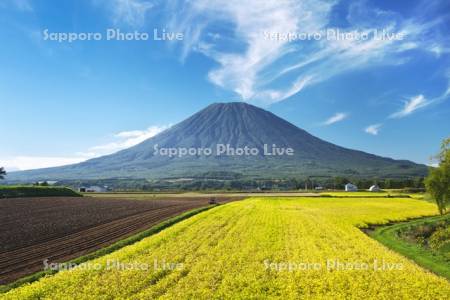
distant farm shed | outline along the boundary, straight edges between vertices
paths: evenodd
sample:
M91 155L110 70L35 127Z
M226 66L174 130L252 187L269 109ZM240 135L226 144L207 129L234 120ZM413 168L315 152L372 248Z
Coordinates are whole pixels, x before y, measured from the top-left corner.
M89 187L80 187L79 190L81 192L95 192L99 193L103 192L107 192L108 188L106 187L95 186L91 186Z
M377 185L372 185L369 189L370 192L377 192L381 191L380 187Z
M345 186L345 191L350 192L358 191L358 187L355 185L351 183L347 183Z

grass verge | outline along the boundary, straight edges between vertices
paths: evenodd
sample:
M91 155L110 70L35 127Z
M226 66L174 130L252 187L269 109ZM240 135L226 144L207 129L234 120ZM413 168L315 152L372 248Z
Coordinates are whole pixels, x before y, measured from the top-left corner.
M145 238L158 233L163 230L175 224L193 216L217 206L221 204L212 205L191 210L166 220L146 230L112 244L111 245L88 254L66 262L69 264L80 264L100 257L111 253L124 247L135 243ZM0 294L25 284L34 282L45 276L57 273L59 271L53 270L44 270L22 278L9 284L0 286Z
M375 230L367 232L370 236L389 248L405 256L414 261L419 265L433 272L450 280L450 265L444 256L425 249L419 245L414 243L408 242L398 237L398 231L406 227L415 226L419 226L425 223L440 221L450 217L450 215L439 216L427 217L399 223L375 227Z
M55 197L59 196L76 197L82 197L82 194L78 193L71 189L66 187L57 187L35 186L0 186L0 198L7 198L30 197Z

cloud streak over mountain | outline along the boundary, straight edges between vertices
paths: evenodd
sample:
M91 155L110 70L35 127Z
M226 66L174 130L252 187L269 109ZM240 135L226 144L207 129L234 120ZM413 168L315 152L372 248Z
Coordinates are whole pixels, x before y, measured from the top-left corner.
M326 120L327 121L323 122L323 125L327 126L342 121L348 117L348 114L339 112L334 115Z
M421 108L425 107L431 103L431 102L426 99L423 95L420 95L413 97L404 103L404 107L399 111L394 113L389 117L393 118L401 118L409 115Z
M191 2L179 1L170 1L170 25L177 30L183 30L188 33L182 47L183 58L194 52L200 52L213 60L219 65L208 72L208 79L217 86L233 91L245 101L269 104L281 101L290 97L310 85L318 83L348 71L380 65L390 65L403 64L409 62L408 51L419 50L434 52L445 47L439 35L431 34L444 20L438 19L428 22L421 20L419 16L414 19L406 19L398 14L371 6L367 1L359 1L350 5L347 12L346 26L330 26L333 11L340 1L289 1L223 1L219 0L211 1L200 0ZM324 38L319 40L293 41L267 38L267 34L279 34L298 33L311 34L325 31L330 29L345 34L367 34L370 38L363 40L331 40ZM385 39L374 39L374 30L385 33ZM402 35L404 39L388 39L394 35Z
M378 133L382 125L383 124L374 124L372 125L368 125L370 126L366 127L364 131L369 134L374 135L378 135Z

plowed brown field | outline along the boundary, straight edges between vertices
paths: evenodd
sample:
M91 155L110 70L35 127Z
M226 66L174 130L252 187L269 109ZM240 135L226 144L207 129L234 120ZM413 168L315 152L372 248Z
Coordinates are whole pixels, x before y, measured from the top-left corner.
M43 262L46 258L50 262L63 262L88 253L109 245L121 239L125 238L183 212L196 208L208 205L208 198L174 198L141 200L90 198L51 197L53 198L28 198L0 199L0 284L6 284L26 275L42 270L44 266ZM217 198L219 203L230 201L233 198Z

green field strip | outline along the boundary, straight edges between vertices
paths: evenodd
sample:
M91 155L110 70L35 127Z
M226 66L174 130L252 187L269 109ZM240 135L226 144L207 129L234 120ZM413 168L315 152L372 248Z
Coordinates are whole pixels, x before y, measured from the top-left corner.
M407 242L397 237L397 232L403 228L413 226L418 226L425 223L439 221L450 218L449 214L446 215L429 217L422 218L400 223L377 227L374 231L370 232L369 235L387 247L407 257L415 262L419 265L433 272L450 280L450 265L444 256L426 250L415 244Z

